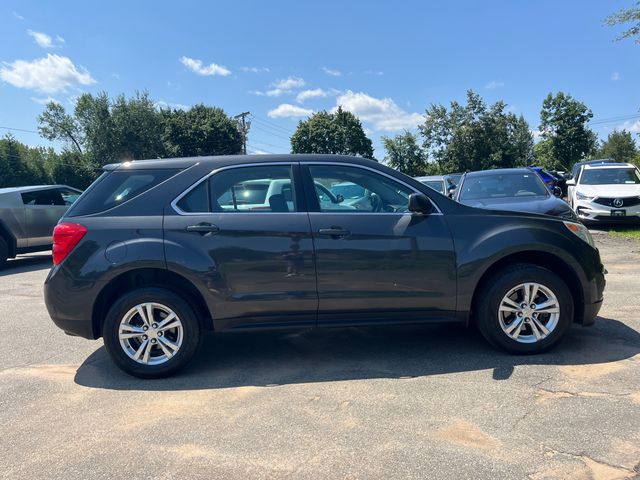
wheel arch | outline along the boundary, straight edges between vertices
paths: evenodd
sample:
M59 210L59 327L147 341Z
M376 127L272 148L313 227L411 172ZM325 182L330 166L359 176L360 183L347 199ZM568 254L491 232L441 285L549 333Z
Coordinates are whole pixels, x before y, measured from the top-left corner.
M560 257L552 253L541 251L530 250L513 253L501 258L493 263L484 271L475 287L471 303L471 310L469 318L470 323L474 321L474 313L477 309L476 304L479 299L479 294L482 290L483 286L499 271L511 265L518 264L529 264L545 268L556 274L565 282L571 293L574 305L574 322L581 323L584 313L584 294L579 276L573 268L565 261Z
M102 328L108 309L123 291L144 287L155 287L168 289L184 297L187 302L193 307L203 329L212 331L213 327L211 315L204 299L195 286L188 280L182 276L169 270L158 268L140 268L127 271L113 278L102 289L95 300L92 312L92 326L94 338L99 338L102 332Z

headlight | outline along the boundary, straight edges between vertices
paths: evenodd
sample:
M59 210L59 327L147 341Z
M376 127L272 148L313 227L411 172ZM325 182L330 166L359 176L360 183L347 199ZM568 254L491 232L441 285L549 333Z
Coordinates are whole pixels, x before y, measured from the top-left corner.
M595 248L595 244L592 236L587 228L583 225L579 223L564 221L564 225L573 233L587 243L592 247Z
M597 197L593 196L590 196L583 194L579 192L576 192L576 196L578 200L591 201L595 199Z

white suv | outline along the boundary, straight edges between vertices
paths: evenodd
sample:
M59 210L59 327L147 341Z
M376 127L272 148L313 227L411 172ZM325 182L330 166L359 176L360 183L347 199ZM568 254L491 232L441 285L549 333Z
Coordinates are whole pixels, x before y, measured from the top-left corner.
M607 221L640 220L640 171L634 165L626 163L607 163L609 164L587 165L582 166L576 178L567 181L569 203L580 219L588 222Z

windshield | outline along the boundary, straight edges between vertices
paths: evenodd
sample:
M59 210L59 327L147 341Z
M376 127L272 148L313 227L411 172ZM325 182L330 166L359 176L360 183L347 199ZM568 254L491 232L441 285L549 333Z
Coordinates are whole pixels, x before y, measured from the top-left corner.
M345 183L332 186L330 190L335 195L342 195L344 199L348 199L359 198L365 196L365 189L358 185L351 183Z
M422 181L422 183L436 191L440 193L444 194L444 185L442 181L438 180L432 181Z
M548 196L550 192L536 173L522 173L518 172L516 173L492 174L467 177L463 183L459 198L461 200L473 200L484 199L517 197Z
M595 169L585 169L580 180L580 183L586 185L628 184L640 184L640 176L637 169L633 168L599 168Z

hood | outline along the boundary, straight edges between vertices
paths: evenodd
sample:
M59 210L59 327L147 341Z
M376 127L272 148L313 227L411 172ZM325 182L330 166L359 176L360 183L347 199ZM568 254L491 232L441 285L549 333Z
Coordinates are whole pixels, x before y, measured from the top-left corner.
M620 184L598 185L588 185L580 184L575 187L577 191L585 195L597 197L606 197L610 198L623 197L629 197L640 196L640 184Z
M560 199L553 196L538 196L530 197L516 197L470 200L460 202L471 207L486 209L551 215L561 217L566 217L573 216L573 212L567 203Z

